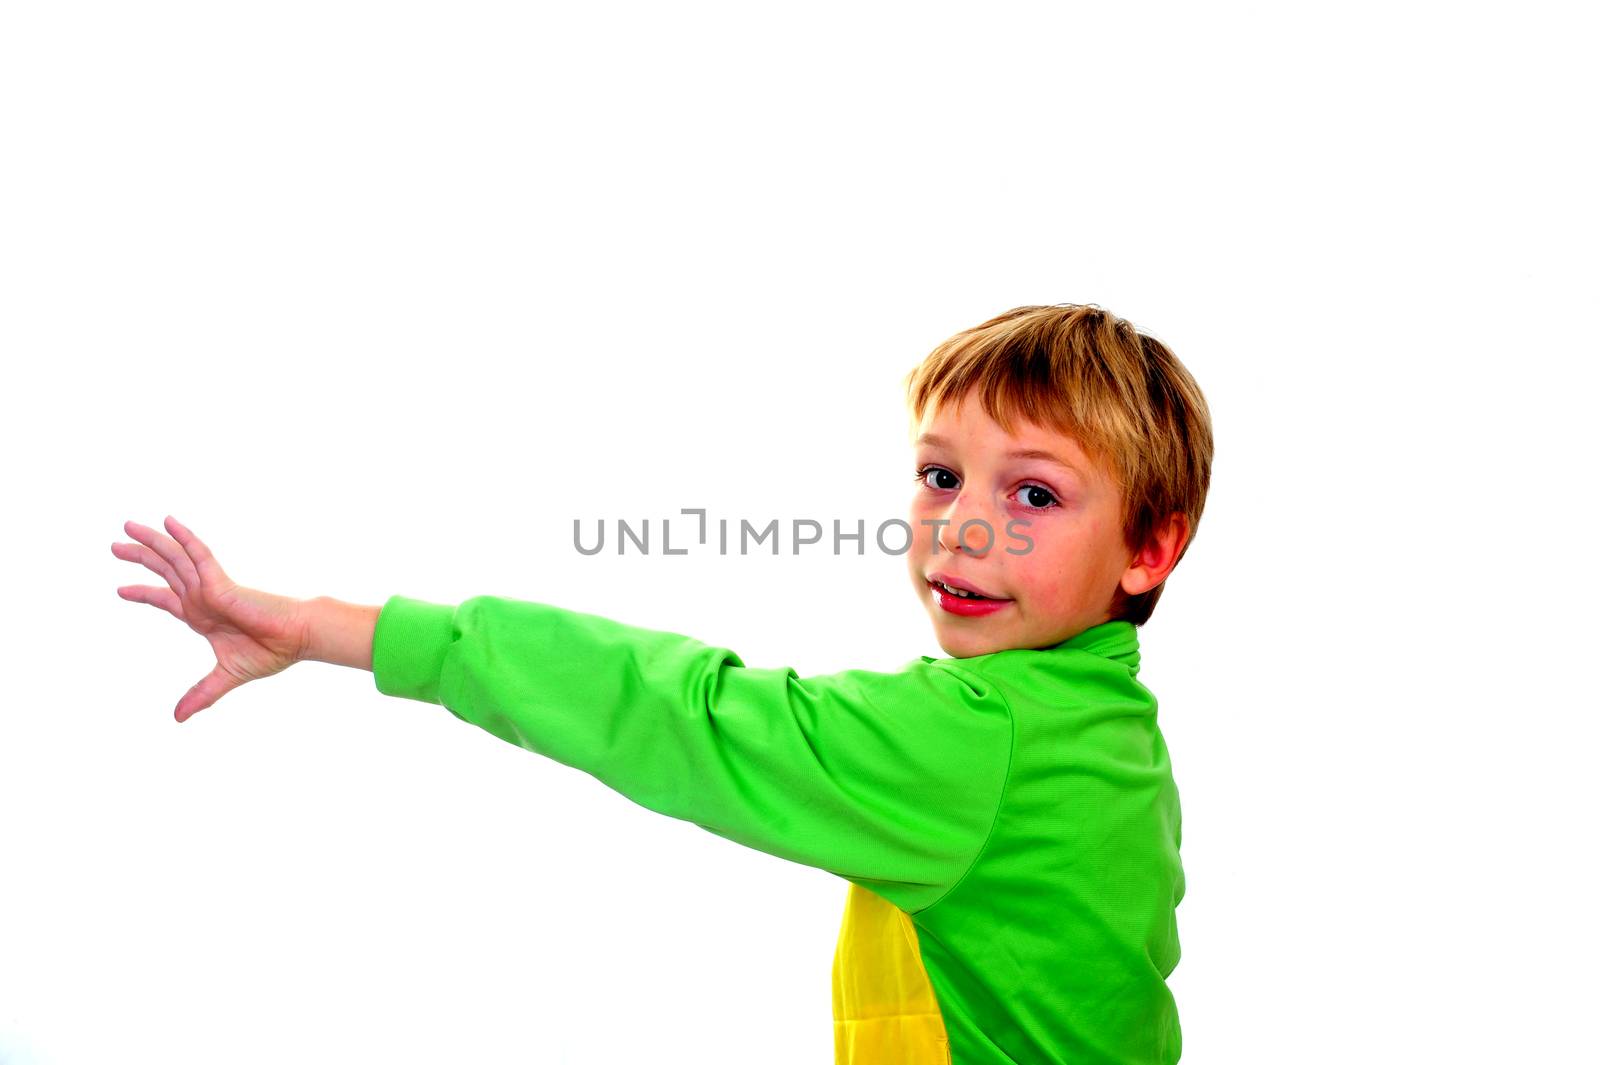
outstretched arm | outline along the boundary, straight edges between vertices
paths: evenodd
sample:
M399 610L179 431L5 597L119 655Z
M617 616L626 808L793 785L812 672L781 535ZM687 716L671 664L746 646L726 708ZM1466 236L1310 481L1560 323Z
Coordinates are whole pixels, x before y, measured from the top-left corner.
M536 602L481 595L452 606L393 595L383 607L271 595L232 582L199 538L169 516L168 537L130 521L125 527L137 544L113 544L113 554L160 573L168 586L124 586L118 595L166 610L206 637L217 654L217 666L181 698L174 712L180 723L242 684L308 659L371 670L381 693L440 704L458 717L506 741L588 773L636 803L755 849L837 873L913 913L934 904L960 881L986 844L1008 782L1013 738L1010 704L985 679L946 660L920 659L895 672L856 670L803 678L786 668L748 668L734 652L690 637Z

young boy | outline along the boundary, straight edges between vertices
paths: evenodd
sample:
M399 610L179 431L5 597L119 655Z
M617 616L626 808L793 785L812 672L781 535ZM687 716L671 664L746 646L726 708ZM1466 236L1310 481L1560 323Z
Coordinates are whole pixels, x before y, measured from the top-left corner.
M1094 306L1021 306L947 340L908 376L916 476L908 573L949 659L923 656L892 673L858 670L801 678L788 668L748 668L732 650L547 604L480 595L453 606L393 596L381 607L274 596L232 583L200 540L169 516L171 539L133 522L113 552L165 576L169 588L123 587L118 594L168 610L209 639L219 664L176 705L181 722L243 683L308 659L371 669L380 693L436 703L500 738L589 773L637 803L749 847L833 872L850 883L833 970L836 1061L856 1063L1174 1063L1181 1054L1181 1028L1166 980L1180 959L1174 911L1184 895L1179 801L1152 693L1140 683L1138 633L1191 540L1203 508L1213 452L1209 413L1197 383L1165 346Z

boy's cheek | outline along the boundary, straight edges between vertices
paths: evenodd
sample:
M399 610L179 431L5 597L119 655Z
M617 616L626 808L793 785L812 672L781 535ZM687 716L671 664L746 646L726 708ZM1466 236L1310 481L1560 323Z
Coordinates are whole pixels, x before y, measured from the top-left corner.
M1043 614L1070 613L1076 606L1084 581L1081 559L1067 554L1042 554L1036 550L1032 553L1019 556L1014 569L1015 586L1028 600L1035 612Z
M934 526L924 523L924 516L914 513L910 517L912 531L908 553L917 558L925 558L934 552Z

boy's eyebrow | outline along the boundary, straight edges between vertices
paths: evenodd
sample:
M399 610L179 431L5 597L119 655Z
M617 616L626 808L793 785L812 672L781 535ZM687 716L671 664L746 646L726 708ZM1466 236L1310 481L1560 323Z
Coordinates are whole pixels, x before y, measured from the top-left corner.
M1082 471L1076 466L1050 451L1035 448L1014 449L1005 453L1007 458L1020 459L1039 459L1052 462L1080 475ZM937 434L927 433L918 437L915 444L948 447L950 442Z

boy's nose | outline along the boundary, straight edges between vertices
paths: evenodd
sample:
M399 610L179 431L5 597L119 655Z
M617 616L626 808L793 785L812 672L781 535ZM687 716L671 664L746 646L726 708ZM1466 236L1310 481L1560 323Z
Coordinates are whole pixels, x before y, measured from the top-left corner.
M975 556L980 554L975 546L958 543L958 526L953 525L945 527L941 534L940 539L941 549L950 553L964 553ZM982 531L975 527L969 530L968 540L975 539L974 534ZM979 543L981 543L981 538L977 538Z
M963 496L955 501L947 515L950 523L939 528L939 540L941 549L953 553L963 553L976 557L983 557L992 546L998 533L991 518L982 507L974 505ZM968 526L964 538L961 531L964 524Z

